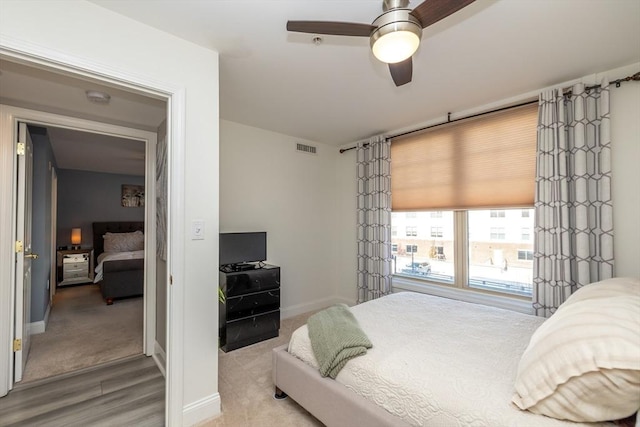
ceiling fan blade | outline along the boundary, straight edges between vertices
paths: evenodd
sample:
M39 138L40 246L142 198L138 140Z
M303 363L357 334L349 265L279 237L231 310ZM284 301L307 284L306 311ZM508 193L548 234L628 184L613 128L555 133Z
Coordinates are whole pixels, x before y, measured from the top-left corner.
M289 31L306 33L347 36L356 36L369 37L372 31L376 29L374 25L367 24L343 22L323 21L287 21L287 30Z
M423 28L425 28L454 13L475 1L476 0L425 0L410 12L410 14L419 20Z
M397 63L389 64L389 69L394 82L397 87L401 86L412 81L412 58L410 57L402 62Z

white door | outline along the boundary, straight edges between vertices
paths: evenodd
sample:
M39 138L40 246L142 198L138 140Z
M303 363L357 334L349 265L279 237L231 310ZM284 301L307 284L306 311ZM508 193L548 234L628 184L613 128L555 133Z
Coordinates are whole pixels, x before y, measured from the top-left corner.
M31 296L31 264L39 257L31 252L32 196L33 145L27 127L26 123L18 123L18 136L17 183L16 246L16 300L14 342L14 382L21 381L30 345L29 332Z

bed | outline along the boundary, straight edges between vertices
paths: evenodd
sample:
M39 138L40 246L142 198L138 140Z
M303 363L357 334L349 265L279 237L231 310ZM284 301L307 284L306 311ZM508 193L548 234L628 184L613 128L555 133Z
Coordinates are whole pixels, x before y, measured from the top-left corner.
M107 305L112 305L115 299L144 295L144 222L93 222L93 231L94 252L96 269L94 283L98 284Z
M334 380L319 375L306 324L294 332L289 344L273 349L273 378L277 397L289 396L328 426L510 426L566 427L582 425L597 426L614 426L613 422L572 422L543 406L552 405L555 394L524 410L518 407L535 393L522 388L530 379L551 383L545 375L563 375L578 363L563 367L556 372L541 374L529 365L551 363L567 345L590 345L596 340L586 336L581 344L574 343L582 332L569 331L572 339L562 338L558 344L547 337L538 344L538 335L555 333L553 328L566 317L587 316L589 327L582 327L584 334L601 333L604 347L617 347L616 335L609 330L612 320L620 316L625 327L628 360L621 370L622 380L631 390L614 390L611 394L598 396L603 379L596 378L598 392L587 393L600 404L621 401L623 417L613 407L609 420L630 417L640 406L640 280L613 280L615 298L606 298L611 310L602 309L602 294L610 295L610 289L594 286L586 293L576 292L549 320L505 310L410 292L398 293L352 307L351 311L373 344L366 354L350 360ZM573 377L555 391L558 396L569 386L585 379L573 373ZM608 325L605 333L592 325L599 320ZM584 408L576 399L568 406ZM591 350L580 348L578 354L586 354ZM594 361L603 355L591 355Z

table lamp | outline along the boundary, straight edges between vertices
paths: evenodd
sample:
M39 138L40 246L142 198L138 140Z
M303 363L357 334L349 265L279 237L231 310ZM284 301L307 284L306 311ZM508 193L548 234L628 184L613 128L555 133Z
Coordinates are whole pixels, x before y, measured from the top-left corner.
M71 233L71 237L72 249L80 249L81 239L81 228L72 228Z

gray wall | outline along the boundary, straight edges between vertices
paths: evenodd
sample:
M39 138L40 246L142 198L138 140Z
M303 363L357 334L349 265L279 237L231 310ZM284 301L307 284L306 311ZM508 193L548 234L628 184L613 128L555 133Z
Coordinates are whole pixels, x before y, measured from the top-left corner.
M38 259L32 262L31 305L31 322L43 321L49 302L49 286L52 258L56 256L51 252L51 200L52 194L51 190L52 182L50 165L55 168L56 164L51 145L45 130L41 128L28 126L33 142L32 233L32 252L39 255Z
M57 247L71 245L70 239L71 229L77 227L82 228L82 248L93 247L92 223L100 221L144 221L144 207L121 207L121 184L144 185L144 176L137 176L91 172L65 169L60 169L58 173Z

